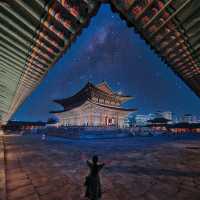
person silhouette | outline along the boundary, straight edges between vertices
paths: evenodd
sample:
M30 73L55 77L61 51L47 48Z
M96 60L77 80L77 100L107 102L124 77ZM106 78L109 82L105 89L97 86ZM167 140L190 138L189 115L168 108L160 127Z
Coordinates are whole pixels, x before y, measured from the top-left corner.
M85 196L87 198L90 200L100 200L100 199L102 195L101 190L101 186L99 174L100 170L104 167L105 164L98 164L98 156L96 155L92 157L92 162L91 162L87 160L87 164L89 168L90 172L88 176L86 177L85 182L86 189Z

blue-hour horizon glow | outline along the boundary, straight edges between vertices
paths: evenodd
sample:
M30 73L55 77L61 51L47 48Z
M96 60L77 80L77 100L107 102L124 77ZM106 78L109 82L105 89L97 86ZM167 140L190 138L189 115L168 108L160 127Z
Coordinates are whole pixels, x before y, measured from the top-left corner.
M199 99L185 84L180 78L176 76L168 66L163 63L159 57L155 54L138 34L134 32L133 28L128 28L125 22L120 18L118 14L112 12L108 5L103 5L97 15L93 17L90 24L75 41L67 52L56 64L49 72L41 84L24 103L18 110L13 117L15 120L36 121L41 120L46 121L50 116L49 111L60 109L60 106L56 105L52 100L56 99L68 97L79 91L89 80L96 84L104 80L116 91L121 92L125 94L134 96L135 98L126 104L128 107L137 108L139 113L147 113L154 112L158 110L169 110L178 115L189 113L196 115L200 115L200 103Z

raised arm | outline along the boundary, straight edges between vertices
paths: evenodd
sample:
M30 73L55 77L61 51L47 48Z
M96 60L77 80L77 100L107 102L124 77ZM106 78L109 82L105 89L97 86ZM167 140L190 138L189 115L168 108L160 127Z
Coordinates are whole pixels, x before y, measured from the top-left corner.
M100 164L98 166L99 170L101 170L105 165L105 163Z
M91 162L87 160L86 162L89 168L90 167L91 168L92 167L92 163Z

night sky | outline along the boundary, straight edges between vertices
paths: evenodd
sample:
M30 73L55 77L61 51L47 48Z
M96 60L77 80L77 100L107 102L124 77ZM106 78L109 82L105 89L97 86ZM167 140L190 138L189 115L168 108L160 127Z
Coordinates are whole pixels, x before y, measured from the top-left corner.
M18 110L13 117L13 119L30 121L45 120L51 116L48 111L61 109L61 107L52 102L53 99L64 98L72 95L82 88L88 81L97 84L104 80L117 92L121 92L126 95L131 95L136 98L125 104L126 107L138 108L137 114L143 114L160 110L164 111L169 110L178 115L189 113L196 115L200 115L200 100L161 60L149 47L132 28L128 28L125 22L117 14L112 12L109 6L103 5L96 16L92 18L90 25L86 28L67 52L56 64L49 72L41 84L24 103Z

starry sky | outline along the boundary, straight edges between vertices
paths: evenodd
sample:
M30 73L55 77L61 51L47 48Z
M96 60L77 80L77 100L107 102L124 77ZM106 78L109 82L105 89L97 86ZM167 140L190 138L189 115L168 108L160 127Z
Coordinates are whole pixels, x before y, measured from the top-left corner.
M41 84L27 99L14 115L12 119L30 121L46 120L51 116L48 111L57 110L61 110L60 106L53 103L53 99L66 98L78 92L89 80L95 84L105 81L117 92L121 92L126 95L134 96L135 98L124 105L126 107L138 108L137 114L145 114L159 110L166 111L171 111L179 116L183 114L188 113L196 115L200 115L200 100L161 60L149 47L139 35L135 33L133 28L128 28L125 22L119 17L117 13L113 13L108 5L103 5L96 16L92 18L89 26L83 30L82 34L77 39L71 47L49 72Z

